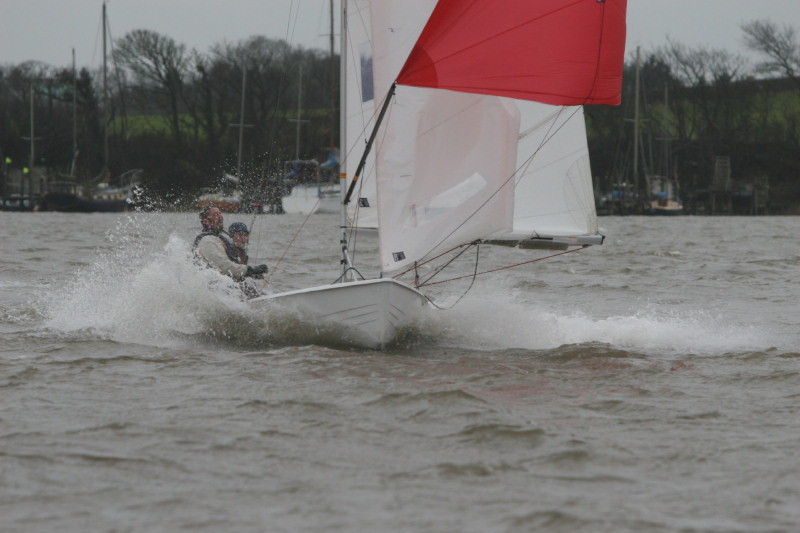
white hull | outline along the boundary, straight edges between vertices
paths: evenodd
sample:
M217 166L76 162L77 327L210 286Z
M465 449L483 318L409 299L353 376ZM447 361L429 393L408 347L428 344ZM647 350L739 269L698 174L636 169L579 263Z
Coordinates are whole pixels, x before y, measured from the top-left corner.
M249 301L255 307L285 306L312 320L317 326L334 327L341 333L341 338L354 345L369 348L381 348L394 341L399 331L413 323L427 304L427 298L415 289L392 279L388 278L334 284L263 296Z
M674 200L662 201L664 200L655 200L650 202L650 208L647 214L653 215L674 216L683 214L683 207L681 203Z
M300 214L307 215L313 213L339 213L341 200L339 187L332 187L328 185L318 185L295 185L292 189L289 195L282 197L282 203L284 212L288 214Z

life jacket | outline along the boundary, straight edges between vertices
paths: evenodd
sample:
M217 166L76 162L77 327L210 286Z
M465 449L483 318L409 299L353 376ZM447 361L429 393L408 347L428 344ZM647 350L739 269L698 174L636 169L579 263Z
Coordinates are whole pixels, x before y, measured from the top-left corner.
M225 238L222 232L204 231L199 234L196 237L193 244L193 250L196 250L202 238L210 235L215 236L220 239L222 243L227 256L230 260L238 264L246 264L247 258L246 253L244 256L244 262L242 262L242 257L237 253L237 249L229 240Z
M234 244L232 244L231 247L236 255L237 257L232 260L239 264L248 264L248 256L245 251Z

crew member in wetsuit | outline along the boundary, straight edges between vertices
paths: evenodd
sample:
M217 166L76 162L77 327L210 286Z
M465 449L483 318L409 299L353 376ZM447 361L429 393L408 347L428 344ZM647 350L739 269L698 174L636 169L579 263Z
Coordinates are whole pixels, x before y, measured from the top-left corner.
M249 231L245 223L239 222L233 222L228 229L228 234L231 237L234 251L237 255L236 262L242 264L248 264L248 256L246 251L249 241Z
M247 265L249 259L246 251L249 241L249 231L246 225L241 222L235 222L230 225L228 229L228 235L230 235L232 242L232 248L237 256L233 259L236 263ZM240 282L240 287L244 295L249 298L257 297L261 295L261 291L253 285L251 280L244 280ZM252 278L263 279L263 275L256 275ZM253 270L259 270L258 266Z
M262 278L264 273L268 270L267 265L263 264L252 268L246 264L247 260L246 254L240 255L233 243L231 237L223 231L223 217L221 211L215 207L206 207L199 213L203 230L196 238L194 242L194 248L197 255L201 258L211 267L229 276L238 281L242 281L245 277Z

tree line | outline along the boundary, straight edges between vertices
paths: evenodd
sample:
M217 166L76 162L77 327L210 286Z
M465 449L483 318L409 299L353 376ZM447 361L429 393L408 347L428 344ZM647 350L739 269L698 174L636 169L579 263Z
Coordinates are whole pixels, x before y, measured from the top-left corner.
M284 162L296 157L326 159L330 148L338 145L338 56L322 50L307 49L262 36L212 46L208 53L199 53L165 35L148 30L135 30L114 41L106 70L79 70L31 62L0 67L0 155L13 166L30 163L31 100L34 118L36 166L47 168L51 177L74 172L76 180L91 184L117 176L132 168L143 168L143 183L150 196L176 206L189 205L201 188L215 185L224 172L233 173L238 162L240 132L244 179L256 182L283 172ZM800 46L793 28L755 20L741 26L744 39L759 60L754 65L731 51L689 47L673 41L643 53L638 61L640 106L640 172L661 173L668 171L680 177L683 196L712 187L715 157L730 156L733 178L745 181L768 176L775 212L799 212L800 203ZM596 186L600 192L612 190L623 182L636 182L631 170L636 59L626 58L621 107L589 106L585 109L591 161ZM302 108L299 143L297 137L297 108Z
M238 163L240 126L243 180L260 181L267 175L283 172L284 162L295 157L325 159L338 141L338 58L328 52L289 45L284 41L255 36L237 43L217 43L206 55L190 49L169 37L150 30L135 30L114 41L107 68L73 70L32 61L0 68L0 154L14 165L29 165L31 100L34 118L36 167L48 167L48 174L70 177L91 185L110 180L131 168L142 168L143 185L150 196L176 204L190 204L200 188L217 185L224 172L234 174ZM65 176L72 171L74 130L77 146L75 176ZM302 115L297 139L297 112Z
M756 182L769 183L770 212L800 214L800 43L793 28L757 19L741 26L744 42L759 60L750 64L742 55L726 50L686 46L673 41L642 54L639 63L639 173L678 175L684 205L691 207L696 198L720 185L712 183L717 157L730 157L731 177L736 187ZM633 160L636 68L635 58L628 58L624 68L622 105L616 108L589 106L585 109L591 161L596 186L607 191L638 181L640 194L644 194L644 180L632 175Z

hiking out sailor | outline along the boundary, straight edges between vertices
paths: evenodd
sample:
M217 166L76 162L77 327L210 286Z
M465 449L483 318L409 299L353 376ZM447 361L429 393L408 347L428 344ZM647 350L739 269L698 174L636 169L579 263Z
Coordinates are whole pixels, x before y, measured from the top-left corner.
M249 231L245 223L240 222L234 222L229 226L228 231L232 241L232 248L236 255L234 259L236 263L247 265L249 259L246 251L249 241ZM256 287L251 279L246 279L240 282L240 287L244 295L249 298L257 297L261 295L261 291ZM266 272L266 265L259 265L253 269L256 274L250 278L263 279L263 275L259 273L262 266Z
M233 222L228 229L228 234L231 237L234 251L237 255L236 262L242 264L248 264L249 259L246 250L249 243L249 231L245 223L239 222Z
M231 277L237 281L241 281L245 278L262 278L268 269L266 264L251 267L247 265L247 256L243 249L237 249L231 236L223 231L223 215L217 207L206 207L199 213L203 230L195 239L194 244L195 253L209 266ZM246 240L242 241L240 235L239 240L246 246Z

